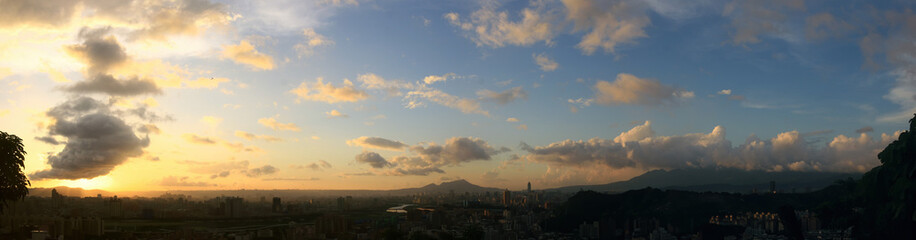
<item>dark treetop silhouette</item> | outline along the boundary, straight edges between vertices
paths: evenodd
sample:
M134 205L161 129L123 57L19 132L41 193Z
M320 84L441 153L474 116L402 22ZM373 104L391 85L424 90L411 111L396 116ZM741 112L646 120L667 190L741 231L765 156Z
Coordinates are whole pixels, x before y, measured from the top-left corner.
M30 183L22 171L24 167L24 157L26 153L23 148L22 139L16 136L0 131L0 212L1 214L8 201L14 201L22 199L28 194L28 187Z

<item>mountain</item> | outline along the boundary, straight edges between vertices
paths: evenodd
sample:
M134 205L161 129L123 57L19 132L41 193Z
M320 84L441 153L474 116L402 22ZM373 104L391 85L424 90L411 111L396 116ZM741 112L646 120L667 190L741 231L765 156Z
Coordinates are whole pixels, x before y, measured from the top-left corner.
M447 192L451 191L460 192L478 192L497 191L501 191L501 189L483 187L475 185L463 179L450 182L444 182L438 185L432 184L420 188L420 190L430 192Z
M100 194L105 197L109 197L115 194L102 190L92 189L73 188L62 186L56 186L58 187L46 188L33 188L29 189L29 196L46 197L51 197L52 190L57 190L58 193L65 196L76 197L94 197Z
M590 185L570 186L550 189L546 191L575 192L581 190L589 190L601 192L618 192L649 187L657 188L696 191L737 192L768 191L770 181L775 181L777 191L789 192L793 190L799 191L816 190L826 187L838 180L850 178L859 178L862 174L854 173L807 172L796 172L792 171L780 172L750 171L731 168L692 168L688 169L662 170L653 170L628 180L599 185Z

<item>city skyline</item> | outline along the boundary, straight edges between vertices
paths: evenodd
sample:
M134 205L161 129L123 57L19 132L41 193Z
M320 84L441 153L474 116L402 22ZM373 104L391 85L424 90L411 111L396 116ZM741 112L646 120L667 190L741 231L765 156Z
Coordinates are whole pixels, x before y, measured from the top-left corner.
M261 189L400 189L465 179L480 186L514 190L552 188L623 181L656 169L723 168L773 172L800 171L863 173L880 164L876 155L900 134L916 109L916 47L916 15L910 2L724 1L586 0L526 1L380 1L342 0L256 2L193 0L163 1L15 1L3 1L11 10L0 9L0 87L5 96L0 105L0 130L22 137L27 153L24 171L37 189L61 186L122 191Z

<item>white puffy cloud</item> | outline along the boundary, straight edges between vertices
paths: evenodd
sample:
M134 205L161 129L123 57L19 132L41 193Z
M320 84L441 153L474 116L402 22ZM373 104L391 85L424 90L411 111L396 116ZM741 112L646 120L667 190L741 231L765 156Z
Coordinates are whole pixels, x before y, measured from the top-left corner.
M315 48L325 46L330 46L335 44L335 42L324 36L315 32L313 28L307 28L303 30L303 35L305 38L305 42L301 43L295 45L294 48L298 53L300 57L305 56L309 56L313 54Z
M261 140L269 142L273 142L282 141L284 140L282 138L266 135L257 135L255 134L242 131L235 131L234 135L237 137L243 138L250 141L257 140Z
M525 8L518 14L520 19L516 21L511 20L508 12L504 11L500 12L496 11L496 4L485 4L482 8L470 14L469 19L463 20L458 13L448 13L442 16L452 25L459 27L468 37L479 46L487 46L495 48L502 47L506 45L528 46L538 42L543 42L548 45L552 44L552 39L556 33L556 27L552 20L553 16L546 14L543 6L533 1L530 7Z
M817 146L797 131L790 131L777 134L774 138L764 140L752 135L742 144L734 147L731 142L725 139L725 128L717 125L710 133L695 133L673 136L657 136L651 128L651 123L647 121L611 139L594 138L587 140L566 140L542 146L532 147L524 143L521 147L529 153L523 157L529 161L548 164L551 168L561 169L565 168L584 169L596 167L604 167L612 169L658 169L726 167L750 170L781 171L820 171L863 172L880 164L876 156L885 146L898 136L900 132L891 135L883 134L880 140L873 139L863 132L857 139L838 134L827 146Z
M443 82L449 79L453 79L457 77L457 75L453 73L446 73L448 74L440 75L431 75L424 78L423 81L426 84L432 84L438 82Z
M293 131L297 132L302 130L295 124L293 123L282 123L278 121L273 117L269 117L271 118L262 118L258 120L258 123L266 127L270 128L274 130L283 131Z
M681 90L671 86L663 84L655 80L639 78L630 74L622 73L618 74L615 82L599 81L592 87L595 91L595 102L607 105L629 104L644 105L658 105L672 102L681 98L691 98L695 95L693 92Z
M614 53L617 45L624 43L634 43L636 39L647 37L644 29L651 23L646 11L646 7L642 2L634 1L610 1L588 0L562 0L567 10L567 19L573 22L575 31L588 31L577 46L587 55L591 55L600 48L607 53Z
M346 118L350 116L339 111L335 109L324 113L329 118Z
M298 96L297 100L304 100L317 101L329 103L346 102L356 102L366 99L369 95L363 90L357 89L349 80L345 80L343 86L339 87L335 86L330 83L324 83L322 78L317 78L315 83L311 83L304 81L296 88L290 91L290 92Z
M242 40L238 45L223 45L222 57L230 59L237 63L245 64L256 70L271 70L275 68L274 58L269 55L257 51L254 46L248 40Z
M549 72L556 70L559 66L559 64L553 60L548 57L545 53L542 53L538 54L533 54L532 57L534 58L535 62L540 68L542 71Z

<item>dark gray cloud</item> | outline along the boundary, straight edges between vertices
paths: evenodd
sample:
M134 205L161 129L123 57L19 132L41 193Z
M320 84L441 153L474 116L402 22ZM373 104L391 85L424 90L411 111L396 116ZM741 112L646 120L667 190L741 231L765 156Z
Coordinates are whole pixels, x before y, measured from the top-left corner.
M59 179L69 179L92 178L107 174L115 167L123 163L129 158L142 156L144 148L149 145L149 137L139 138L134 132L133 128L125 123L122 119L109 113L107 106L91 99L83 97L71 100L51 109L47 114L56 120L54 124L49 127L49 135L67 138L63 151L48 157L47 163L51 165L51 169L42 170L31 174L30 178L36 180L52 178Z
M506 104L514 101L518 99L527 99L528 95L527 92L522 89L522 87L516 87L509 89L502 92L496 92L489 90L482 90L477 92L478 96L482 98L491 100L495 101L500 104Z
M249 169L245 171L246 176L251 177L258 177L264 175L268 175L273 174L279 171L278 169L270 165L264 165L264 166L257 168Z
M217 174L214 174L209 177L212 179L218 178L223 178L228 176L230 175L230 171L223 171Z
M67 92L83 94L100 93L116 96L133 96L147 94L162 94L161 89L151 80L134 77L126 79L117 79L112 75L108 73L111 68L127 62L129 58L117 39L110 35L110 28L99 28L95 29L83 28L78 35L83 42L79 44L67 46L66 50L70 55L79 59L87 66L86 79L69 86L62 88Z
M117 40L112 36L108 35L110 28L100 28L94 29L84 28L79 33L79 37L84 43L67 46L66 49L70 55L78 58L86 64L89 75L94 75L107 72L112 67L116 65L121 64L127 61L128 57L124 49Z
M859 134L864 133L873 132L874 130L873 128L869 126L865 126L865 127L858 129L855 132Z
M0 0L0 6L4 6L0 10L0 28L9 27L29 26L46 27L56 27L61 26L69 22L76 12L76 7L81 1L67 0L47 0L43 1L23 0Z
M347 141L347 144L353 146L359 146L367 148L383 149L390 150L402 150L409 146L401 142L378 137L373 137L363 136L358 138Z
M424 144L419 144L407 148L412 155L406 156L399 156L395 157L389 161L378 153L365 151L356 156L356 161L360 163L368 163L372 167L378 169L391 168L383 174L399 176L412 175L420 175L424 176L433 173L445 173L442 167L459 165L462 163L481 160L490 160L492 156L510 150L507 148L494 148L481 139L464 137L456 137L448 139L444 145L439 145L434 143Z
M365 163L370 164L371 167L376 168L383 168L391 165L386 159L377 153L365 151L355 157L355 160L359 163Z
M57 145L61 144L58 140L51 136L44 136L42 137L35 137L35 139L52 145Z
M134 96L148 94L161 94L162 90L153 82L149 80L141 80L136 77L124 80L119 80L110 75L104 74L99 74L88 80L78 82L63 89L68 92L84 94L101 93L113 96Z

